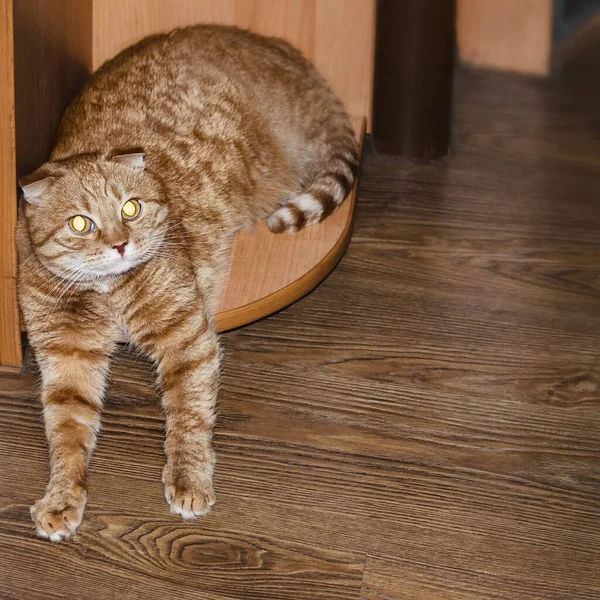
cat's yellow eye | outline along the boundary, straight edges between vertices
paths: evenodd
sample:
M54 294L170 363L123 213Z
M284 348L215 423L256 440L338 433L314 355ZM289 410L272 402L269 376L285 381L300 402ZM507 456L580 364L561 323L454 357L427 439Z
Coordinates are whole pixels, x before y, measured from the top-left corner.
M136 199L129 199L123 206L121 211L123 219L128 220L132 220L138 217L141 211L141 206L140 202Z
M68 223L71 230L76 233L81 235L86 234L96 229L93 221L87 217L81 215L77 215L69 219Z

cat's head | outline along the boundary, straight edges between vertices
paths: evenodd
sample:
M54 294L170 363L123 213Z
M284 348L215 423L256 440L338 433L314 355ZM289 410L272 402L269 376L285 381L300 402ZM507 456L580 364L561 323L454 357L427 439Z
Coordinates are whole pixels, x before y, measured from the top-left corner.
M32 175L20 181L26 203L24 213L33 249L42 264L55 274L66 279L90 281L123 273L150 259L161 245L167 230L168 209L159 182L147 171L143 152L131 152L114 156L82 155L65 160L46 163Z

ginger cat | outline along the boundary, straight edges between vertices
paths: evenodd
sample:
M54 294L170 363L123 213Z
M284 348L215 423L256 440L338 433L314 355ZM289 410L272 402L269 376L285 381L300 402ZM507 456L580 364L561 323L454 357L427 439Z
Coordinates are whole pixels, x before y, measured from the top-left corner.
M359 159L354 134L341 103L307 61L287 43L230 27L196 26L145 39L100 67L65 113L50 160L21 183L23 194L18 223L19 295L23 318L42 376L41 397L52 470L45 495L30 510L39 535L57 542L74 534L81 523L86 502L86 468L97 437L110 360L121 328L156 364L166 418L164 489L171 512L190 519L207 513L215 501L212 480L215 458L211 445L219 377L220 349L212 321L235 232L265 218L272 232L292 232L322 220L341 204L354 182Z

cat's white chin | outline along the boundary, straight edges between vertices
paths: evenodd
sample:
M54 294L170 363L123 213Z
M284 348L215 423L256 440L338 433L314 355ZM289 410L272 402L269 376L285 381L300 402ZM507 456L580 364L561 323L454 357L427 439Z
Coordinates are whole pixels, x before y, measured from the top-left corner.
M98 269L102 275L109 276L119 275L128 271L139 265L141 257L136 245L130 241L123 255L117 252L113 249L107 250L104 255L104 259Z
M122 259L106 266L103 271L106 276L122 274L137 266L138 263L139 262L127 259Z

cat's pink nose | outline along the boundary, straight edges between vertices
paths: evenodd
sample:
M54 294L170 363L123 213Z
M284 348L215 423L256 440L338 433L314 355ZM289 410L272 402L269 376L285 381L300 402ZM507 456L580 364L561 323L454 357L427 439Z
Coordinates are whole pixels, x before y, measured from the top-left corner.
M113 245L113 248L117 250L120 255L123 256L125 252L125 249L128 243L129 242L124 242L122 243L117 245Z

